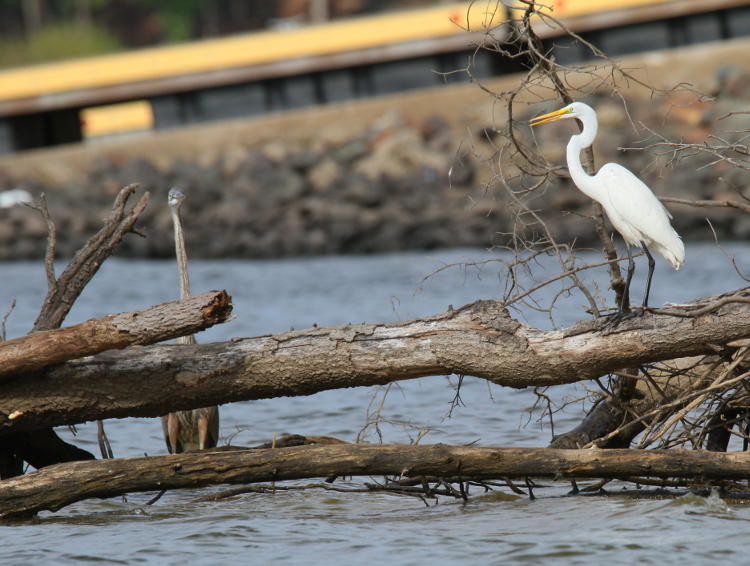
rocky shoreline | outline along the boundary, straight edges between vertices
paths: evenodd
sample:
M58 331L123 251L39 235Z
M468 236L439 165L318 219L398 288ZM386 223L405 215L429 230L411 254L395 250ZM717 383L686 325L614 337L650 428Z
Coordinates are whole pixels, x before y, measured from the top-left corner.
M57 225L59 256L70 256L100 225L119 187L136 181L151 192L151 201L139 225L147 238L128 237L118 254L128 257L163 258L174 255L166 195L169 187L178 186L189 198L182 208L191 258L261 258L343 253L360 253L502 244L512 228L508 196L493 180L497 149L493 137L497 124L482 119L463 126L438 113L421 117L402 110L388 110L358 125L338 129L330 124L304 139L278 135L255 144L227 143L210 153L188 158L102 152L77 179L19 178L0 170L0 190L24 189L36 196L44 192ZM660 196L707 200L739 199L738 191L748 191L748 171L722 163L703 168L712 158L700 154L671 163L668 149L618 152L616 148L647 145L646 133L631 128L621 102L599 95L588 101L597 108L600 119L597 162L617 161L638 174ZM701 142L718 123L724 132L747 130L747 114L726 114L750 108L750 75L736 72L713 103L684 105L674 97L657 101L627 99L629 113L670 139ZM589 201L565 179L548 184L532 202L558 240L593 243ZM43 258L47 226L36 212L21 206L0 209L0 260ZM750 218L736 211L668 205L675 217L675 225L686 241L712 239L706 216L720 238L739 240L750 238ZM552 124L535 132L549 162L564 164L564 146L572 128Z

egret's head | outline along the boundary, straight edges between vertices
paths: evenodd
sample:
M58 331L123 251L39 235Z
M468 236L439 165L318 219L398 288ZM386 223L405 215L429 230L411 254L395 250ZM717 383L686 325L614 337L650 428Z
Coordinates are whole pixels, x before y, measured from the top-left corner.
M548 122L560 119L575 118L582 119L594 113L593 109L584 103L574 102L560 109L550 113L535 117L530 120L530 126L536 126Z
M182 192L175 188L170 188L168 195L168 203L170 207L179 207L186 197Z

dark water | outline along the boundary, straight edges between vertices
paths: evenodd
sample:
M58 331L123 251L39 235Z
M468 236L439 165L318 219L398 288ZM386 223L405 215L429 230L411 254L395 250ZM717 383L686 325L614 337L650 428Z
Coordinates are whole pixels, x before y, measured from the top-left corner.
M750 530L750 508L687 495L674 501L609 497L565 497L567 485L540 491L536 500L498 494L476 495L466 504L443 498L429 508L416 498L378 494L346 494L316 490L243 495L216 503L192 503L193 499L212 490L170 492L152 506L143 505L153 494L137 494L111 500L82 502L55 513L42 513L38 523L1 527L0 561L9 564L29 563L214 564L230 559L253 563L312 564L344 561L348 564L369 564L384 560L399 564L660 564L707 564L721 559L745 563L745 536ZM480 268L454 268L440 272L420 286L420 279L445 263L496 258L481 250L267 261L192 262L193 293L225 287L233 297L237 319L197 336L203 342L318 325L401 320L431 314L481 298L500 298L505 284L493 262ZM409 442L428 429L422 441L511 446L543 446L550 440L550 424L531 409L535 399L531 392L506 389L467 377L461 389L462 403L449 414L456 378L439 376L399 383L389 389L358 388L327 392L308 397L271 399L222 406L223 440L246 446L270 440L274 433L332 435L352 442L365 426L368 403L386 395L381 430L384 442ZM76 305L67 324L110 313L138 309L177 297L177 279L173 262L109 260ZM709 245L688 246L688 263L676 273L658 259L652 305L675 302L745 286L722 252ZM27 333L47 290L41 262L0 263L0 311L14 298L19 302L7 325L8 338ZM106 424L117 457L166 453L157 419L123 419ZM575 294L557 301L553 320L562 326L578 319L585 300ZM95 453L95 426L80 425L74 442ZM534 325L550 327L549 315L526 308L514 314ZM750 268L750 245L731 245L726 248L744 268ZM556 415L557 433L575 424L580 416L576 408ZM607 295L604 267L583 276ZM557 400L582 394L582 385L554 389ZM540 305L547 304L560 288L551 288L536 295ZM552 273L556 263L545 258L534 268L540 273ZM379 440L372 429L363 432L368 442ZM638 302L643 279L634 282ZM585 258L598 262L598 253ZM59 434L72 437L64 427Z

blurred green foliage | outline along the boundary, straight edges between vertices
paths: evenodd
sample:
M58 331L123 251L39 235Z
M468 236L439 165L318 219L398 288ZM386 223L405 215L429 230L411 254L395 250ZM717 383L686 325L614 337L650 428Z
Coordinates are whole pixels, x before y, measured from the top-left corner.
M204 2L203 0L140 0L141 3L150 7L160 14L161 18L165 25L166 39L169 42L185 41L192 38L194 31L194 20Z
M217 22L228 16L222 9L231 4L249 0L223 0L219 2L208 2L204 0L0 0L0 68L99 54L143 46L186 41L204 36L200 23L207 15ZM258 10L250 6L251 13Z
M286 19L297 23L305 21L310 5L304 2L283 2L271 0L0 0L0 68L92 55L110 53L114 51L168 43L173 43L262 29L273 21ZM328 17L332 19L397 7L419 6L432 4L437 0L404 0L397 2L390 0L327 0Z
M122 45L115 36L102 27L89 22L77 21L67 21L45 25L25 36L4 38L0 38L0 67L9 67L90 55L109 53L122 49Z

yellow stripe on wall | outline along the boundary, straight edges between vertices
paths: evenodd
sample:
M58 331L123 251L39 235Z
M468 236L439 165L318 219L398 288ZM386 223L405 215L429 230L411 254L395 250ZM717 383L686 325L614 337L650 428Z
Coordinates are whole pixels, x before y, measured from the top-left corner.
M93 137L122 132L153 129L154 119L151 104L147 101L134 101L130 102L87 108L81 111L81 124L84 137Z
M46 93L75 90L241 66L251 65L307 56L320 55L460 33L466 25L467 3L456 3L426 10L410 11L354 19L285 31L266 31L212 40L198 41L176 46L153 48L112 55L88 58L7 71L0 73L0 99L4 100L42 95ZM469 12L472 28L482 26L486 6L496 3L477 1ZM453 16L458 22L450 21Z
M79 59L0 72L0 100L10 100L160 78L271 62L308 56L322 55L458 34L465 30L482 31L503 21L500 0L476 0L442 5L432 8L404 11L350 19L285 31L266 31L218 39L192 42L181 45L137 50L119 54ZM662 2L667 0L552 0L556 16L569 17L601 11Z

